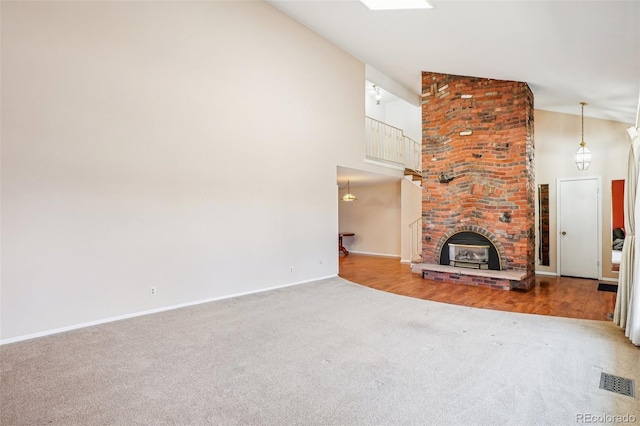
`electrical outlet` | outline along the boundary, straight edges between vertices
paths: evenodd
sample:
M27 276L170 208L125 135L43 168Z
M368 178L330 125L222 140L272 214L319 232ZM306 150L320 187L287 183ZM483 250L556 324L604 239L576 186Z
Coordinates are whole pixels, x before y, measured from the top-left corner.
M294 271L294 267L290 267L290 272L293 273Z
M149 291L150 296L155 296L157 294L157 290L156 287L150 287L150 293Z

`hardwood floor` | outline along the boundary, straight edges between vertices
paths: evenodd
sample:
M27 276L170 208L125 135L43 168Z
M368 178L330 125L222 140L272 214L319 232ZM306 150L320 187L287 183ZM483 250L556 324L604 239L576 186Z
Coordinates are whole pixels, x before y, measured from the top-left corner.
M600 281L585 279L536 275L536 286L528 292L498 290L422 279L420 275L412 273L408 264L403 264L396 258L388 258L350 254L339 258L339 275L343 278L373 288L406 296L459 305L506 311L606 321L610 321L606 314L612 313L615 307L616 293L596 290Z

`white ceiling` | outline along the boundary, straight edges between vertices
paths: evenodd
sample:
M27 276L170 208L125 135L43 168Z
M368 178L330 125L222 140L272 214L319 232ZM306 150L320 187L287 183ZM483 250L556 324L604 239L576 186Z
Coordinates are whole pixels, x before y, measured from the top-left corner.
M357 187L373 185L377 185L396 182L399 182L401 178L394 175L386 175L364 171L362 170L338 166L337 169L337 183L340 188L344 188L349 181L351 187Z
M585 1L579 0L549 1L537 0L485 1L431 0L434 9L399 11L370 11L357 0L267 0L273 5L418 96L421 91L421 71L428 71L527 82L534 93L535 108L578 115L581 101L586 101L585 116L635 123L640 92L640 1Z

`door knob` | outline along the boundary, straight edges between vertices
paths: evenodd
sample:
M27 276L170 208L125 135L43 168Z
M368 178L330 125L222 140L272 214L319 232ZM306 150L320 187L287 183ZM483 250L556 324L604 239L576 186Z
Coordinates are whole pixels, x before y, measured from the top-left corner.
M560 233L563 235L565 235L568 234L564 231Z

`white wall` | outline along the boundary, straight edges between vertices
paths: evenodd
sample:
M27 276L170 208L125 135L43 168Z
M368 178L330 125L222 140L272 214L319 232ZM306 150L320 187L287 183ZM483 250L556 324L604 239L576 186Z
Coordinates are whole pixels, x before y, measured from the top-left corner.
M578 171L574 163L575 154L579 146L581 134L581 120L580 116L535 110L535 154L536 184L549 184L550 210L550 266L541 266L536 253L536 270L555 274L557 270L556 260L557 226L556 179L583 176L602 176L602 246L601 261L603 276L609 278L617 278L617 272L611 272L611 180L626 179L627 159L630 144L626 136L626 130L631 124L585 117L584 124L585 141L592 154L592 163L586 171ZM538 220L536 208L536 225ZM536 236L536 242L540 240Z
M422 117L421 108L412 105L402 100L396 100L385 105L385 118L388 124L403 130L404 135L416 141L421 143L422 139Z
M383 102L378 105L375 100L373 91L371 88L371 83L367 81L365 89L365 114L370 117L395 127L401 129L406 136L418 142L421 142L422 136L422 116L421 107L413 105L383 90ZM385 98L391 98L391 100Z
M351 191L358 199L353 202L339 202L339 232L354 232L356 236L344 238L343 245L350 251L359 253L401 257L401 237L400 233L401 211L400 182L351 187Z
M1 339L8 340L138 312L330 276L337 274L337 215L336 165L387 173L384 169L364 163L364 65L264 2L2 2L2 236ZM149 286L157 287L157 296L149 297Z
M382 103L378 105L375 100L371 92L370 85L368 82L365 89L365 115L381 122L386 123L386 109L385 104Z

